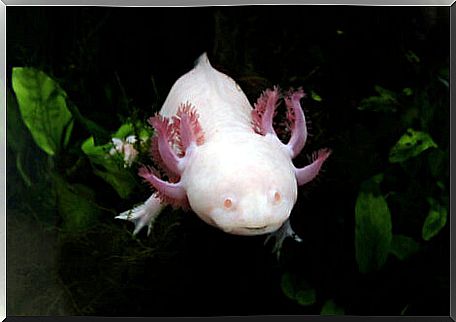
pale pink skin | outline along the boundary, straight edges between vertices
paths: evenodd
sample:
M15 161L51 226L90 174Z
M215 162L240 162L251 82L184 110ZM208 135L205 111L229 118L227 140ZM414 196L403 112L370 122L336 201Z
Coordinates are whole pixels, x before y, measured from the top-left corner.
M253 109L240 87L228 76L214 69L210 64L207 55L203 54L193 70L182 76L173 86L158 116L151 118L150 122L156 131L155 157L167 173L172 182L160 179L157 173L143 166L139 174L158 192L162 205L169 203L186 208L190 207L202 220L228 233L243 235L256 235L270 233L279 229L289 217L297 198L297 186L306 184L317 176L323 163L330 154L328 148L317 152L312 163L302 168L296 168L291 160L300 153L305 144L307 135L306 122L300 103L304 93L300 90L284 94L292 136L287 144L282 143L277 136L272 125L273 116L280 97L278 89L268 90L259 98Z

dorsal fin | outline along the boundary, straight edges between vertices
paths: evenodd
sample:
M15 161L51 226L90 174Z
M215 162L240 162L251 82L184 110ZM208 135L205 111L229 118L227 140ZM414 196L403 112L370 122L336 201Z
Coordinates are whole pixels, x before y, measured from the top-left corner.
M205 52L199 56L195 62L195 67L197 67L203 65L208 65L212 67L209 60L206 52Z

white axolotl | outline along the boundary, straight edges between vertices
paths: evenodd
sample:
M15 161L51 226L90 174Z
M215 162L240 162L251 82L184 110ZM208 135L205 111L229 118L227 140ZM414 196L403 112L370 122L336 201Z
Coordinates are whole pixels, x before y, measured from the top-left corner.
M296 168L291 161L304 147L307 135L306 120L299 100L305 96L303 90L291 91L283 94L287 110L288 125L291 131L290 140L285 144L280 141L273 127L273 118L281 95L277 87L262 94L253 108L237 83L231 78L213 68L204 52L191 71L179 78L173 86L159 113L149 119L149 123L155 128L155 134L152 140L152 156L156 164L168 178L167 182L160 178L159 172L145 166L139 169L139 175L152 186L155 192L145 203L116 217L135 222L134 234L147 225L150 229L153 222L163 208L168 204L193 210L201 219L227 233L241 235L255 235L271 233L277 238L275 250L281 247L283 239L290 235L299 240L292 230L288 218L297 199L297 187L307 183L316 177L323 163L330 154L330 150L323 149L314 154L313 162L302 168Z

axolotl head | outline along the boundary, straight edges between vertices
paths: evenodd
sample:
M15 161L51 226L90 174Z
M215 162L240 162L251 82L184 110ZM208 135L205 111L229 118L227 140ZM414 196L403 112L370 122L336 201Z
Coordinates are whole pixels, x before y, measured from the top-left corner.
M289 216L297 198L297 183L291 160L275 141L260 135L246 133L236 138L231 137L229 141L214 141L200 146L191 161L182 178L182 182L185 186L189 203L193 211L206 222L228 233L243 235L255 235L269 233L279 229Z

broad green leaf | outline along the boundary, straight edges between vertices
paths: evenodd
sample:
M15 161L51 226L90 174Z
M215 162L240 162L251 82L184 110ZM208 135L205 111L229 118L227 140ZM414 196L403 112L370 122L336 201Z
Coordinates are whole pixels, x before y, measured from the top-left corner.
M95 194L93 190L86 186L77 184L72 185L60 178L56 178L55 183L59 213L61 214L63 223L63 229L68 232L72 233L77 232L81 232L91 227L97 220L99 215L99 211L94 201L95 197Z
M110 155L109 151L113 146L111 143L100 146L95 145L93 137L91 137L82 144L81 148L83 151L89 158L93 166L94 174L102 178L114 188L121 198L127 198L135 187L136 183L135 179L130 172L130 171L123 166L123 158L118 154Z
M389 162L394 163L402 162L408 159L416 156L428 149L437 146L428 133L413 130L410 127L407 131L392 148L389 155Z
M389 209L385 199L380 193L378 183L380 176L375 176L362 184L355 206L355 244L356 258L360 272L365 273L380 269L386 261L390 248L392 237L392 228L391 217Z
M404 260L408 258L412 255L418 252L420 247L418 243L412 238L407 236L401 235L393 235L390 252L394 255L400 260Z
M430 209L428 214L423 225L422 232L422 238L427 241L439 233L442 228L446 225L447 217L447 209L439 203L439 202L432 198L428 198L428 202L430 203Z
M314 304L316 300L315 290L309 286L309 284L301 277L297 275L286 272L282 277L281 283L281 287L284 294L290 299L295 301L299 304L305 306Z
M22 118L27 127L30 131L34 140L38 146L50 155L54 155L63 147L67 145L70 137L73 125L73 119L71 114L66 105L66 93L61 89L57 83L41 71L32 68L14 67L12 74L12 84L18 103Z
M344 315L345 312L343 308L339 306L332 300L327 300L324 304L321 310L320 315Z

